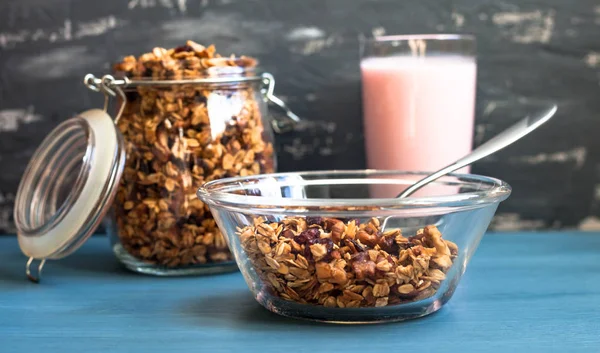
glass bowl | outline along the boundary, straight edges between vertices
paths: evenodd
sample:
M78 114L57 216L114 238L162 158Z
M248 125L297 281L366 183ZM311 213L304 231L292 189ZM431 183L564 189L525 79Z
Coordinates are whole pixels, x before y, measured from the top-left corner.
M428 173L418 173L393 171L361 170L282 173L220 179L206 183L197 192L199 198L208 205L229 246L250 290L258 302L272 312L289 317L336 323L364 323L398 321L420 317L439 310L451 297L492 218L499 204L511 194L511 187L501 180L477 175L455 174L440 178L408 198L396 199L395 195Z

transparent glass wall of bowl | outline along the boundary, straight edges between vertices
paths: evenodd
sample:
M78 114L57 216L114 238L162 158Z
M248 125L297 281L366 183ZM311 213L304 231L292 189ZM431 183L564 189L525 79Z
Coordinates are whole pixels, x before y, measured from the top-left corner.
M225 240L207 206L195 196L196 189L205 182L226 177L243 176L273 172L276 168L276 158L273 148L273 134L267 114L266 101L261 93L262 83L259 76L258 80L240 82L208 83L199 82L170 84L146 82L142 85L125 87L126 102L125 109L118 122L118 127L124 136L127 152L126 166L110 216L106 223L113 250L119 260L128 268L134 271L163 276L213 273L236 270L236 265Z
M500 202L510 195L510 187L498 180L474 176L444 177L428 186L439 192L436 197L397 199L372 199L373 186L381 185L399 192L414 180L426 175L389 172L371 175L366 171L338 172L290 173L277 176L261 176L243 181L235 180L212 183L199 190L199 196L208 202L216 220L226 236L246 282L256 300L266 308L281 315L329 322L357 323L404 320L426 315L439 309L450 299L491 220ZM267 224L279 226L293 218L301 218L312 224L308 217L333 218L367 225L375 216L382 224L385 218L391 217L382 233L398 229L406 239L415 235L418 230L433 225L441 232L443 238L455 244L457 250L451 266L445 272L445 277L431 295L413 300L404 300L377 308L365 301L360 301L359 307L347 308L322 306L313 299L328 293L338 297L344 294L344 283L334 284L333 288L321 287L324 282L315 269L320 261L313 260L304 250L299 250L308 260L308 266L301 265L293 249L290 258L282 260L280 253L286 254L287 246L280 243L291 244L292 249L296 248L297 235L286 240L280 235L276 241L270 240L269 247L257 243L265 240L258 234L255 241L247 241L248 237L243 232L261 219ZM352 266L356 253L346 259L344 269L349 279L356 275ZM368 286L390 275L377 271L374 278L356 284ZM285 283L295 291L289 294L285 286L277 288L276 282ZM316 281L315 288L304 287L311 281ZM398 252L401 247L389 253L393 256L401 256ZM274 269L282 264L286 266L282 269ZM242 199L238 194L251 196ZM324 261L336 261L334 257Z

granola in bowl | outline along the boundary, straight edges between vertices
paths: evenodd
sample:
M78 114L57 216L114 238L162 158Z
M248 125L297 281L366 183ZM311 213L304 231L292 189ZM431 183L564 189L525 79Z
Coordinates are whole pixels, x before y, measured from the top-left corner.
M432 224L407 237L398 229L382 232L378 217L361 224L356 220L314 217L287 217L282 222L269 223L262 216L254 219L253 225L238 229L242 249L247 255L258 275L266 285L270 293L285 300L305 304L342 308L377 307L396 305L428 298L436 292L458 254L457 245L442 238L440 231Z
M373 198L371 192L375 184L393 187L401 190L411 185L415 175L426 175L430 173L378 170L326 170L267 174L220 179L206 183L197 190L198 197L208 205L228 242L250 292L257 302L269 311L283 316L330 323L360 324L409 320L431 314L441 309L452 297L500 202L509 197L511 190L509 184L494 178L470 174L444 176L435 181L436 190L448 191L441 197Z

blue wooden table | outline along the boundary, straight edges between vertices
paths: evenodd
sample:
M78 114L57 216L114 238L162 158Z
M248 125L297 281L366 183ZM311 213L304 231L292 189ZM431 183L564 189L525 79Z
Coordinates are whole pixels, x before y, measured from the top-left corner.
M15 237L0 237L0 352L170 352L462 352L600 352L600 233L540 233L490 234L485 236L454 296L444 308L431 316L409 322L362 326L343 326L311 323L275 316L255 303L239 273L196 278L158 278L135 274L122 269L114 258L105 237L96 237L87 242L79 251L65 259L48 263L45 268L43 281L39 284L30 283L24 276L25 257L20 253Z

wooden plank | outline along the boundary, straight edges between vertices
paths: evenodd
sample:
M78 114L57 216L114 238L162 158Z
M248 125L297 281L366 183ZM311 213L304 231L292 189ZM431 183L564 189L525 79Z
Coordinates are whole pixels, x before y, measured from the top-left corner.
M318 352L322 351L373 352L392 350L434 352L563 352L596 351L600 345L600 270L597 262L600 237L597 233L546 232L492 234L485 236L453 298L436 314L410 322L364 326L347 326L318 324L284 318L268 312L254 301L239 273L203 277L159 278L134 274L123 270L115 260L104 237L94 237L72 256L47 264L42 284L32 284L24 276L24 257L20 253L13 237L0 238L0 257L3 261L0 271L0 352L39 351L50 352L138 352L225 352L230 351L265 352Z

